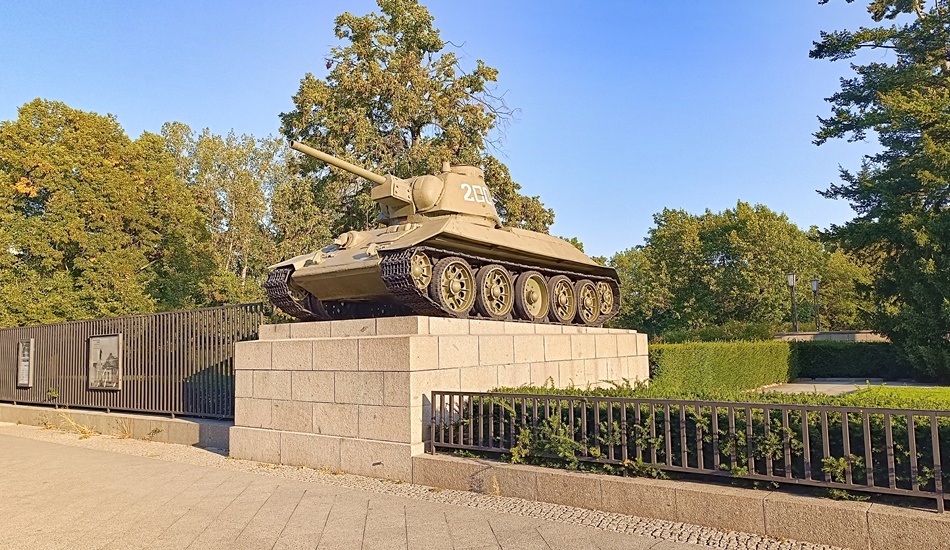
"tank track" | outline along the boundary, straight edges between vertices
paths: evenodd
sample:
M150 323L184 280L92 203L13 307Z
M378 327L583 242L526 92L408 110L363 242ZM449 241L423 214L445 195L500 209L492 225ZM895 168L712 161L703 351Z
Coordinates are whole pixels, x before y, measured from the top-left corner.
M314 321L330 319L326 311L316 306L317 311L312 311L299 302L294 298L288 285L290 277L294 271L292 265L275 269L271 272L263 286L270 302L285 313L302 321Z
M387 317L412 314L413 310L409 307L396 303L387 302L321 301L309 294L301 301L294 298L288 284L290 277L294 271L292 265L275 269L270 273L264 287L269 300L275 306L285 313L302 321L313 321L351 319L374 317Z
M620 301L619 286L617 281L609 277L596 276L575 272L542 268L535 266L462 253L450 250L421 246L392 252L381 252L382 258L381 267L383 280L390 292L396 297L398 302L407 306L418 315L436 316L443 317L452 315L443 310L425 291L416 287L412 280L410 269L412 256L417 252L425 252L431 260L448 256L460 257L469 262L474 269L487 264L497 264L517 273L530 270L539 272L549 278L555 275L565 275L574 280L584 278L596 283L601 281L609 283L614 295L614 305L609 313L601 315L593 325L601 326L619 313ZM532 322L512 317L508 321L523 322ZM476 318L480 317L473 308L470 316ZM571 325L580 324L572 321Z
M264 285L269 301L285 313L302 321L311 321L381 317L416 314L427 316L446 317L452 315L441 308L425 291L415 286L411 276L411 258L417 252L425 252L432 260L448 256L460 257L467 261L476 269L481 265L498 264L515 273L531 270L539 272L549 278L555 275L565 275L574 280L585 278L595 282L603 281L609 284L614 294L614 306L608 314L602 314L593 325L600 326L618 314L620 303L619 287L617 281L609 277L603 277L568 271L548 269L448 250L422 246L391 252L381 252L381 269L382 279L395 300L391 302L321 301L309 294L302 302L294 298L288 284L294 268L290 266L278 268L270 273ZM509 321L529 323L530 321L516 318L512 315ZM473 309L469 317L480 318L479 314ZM559 324L545 319L542 323ZM572 321L571 326L580 324Z

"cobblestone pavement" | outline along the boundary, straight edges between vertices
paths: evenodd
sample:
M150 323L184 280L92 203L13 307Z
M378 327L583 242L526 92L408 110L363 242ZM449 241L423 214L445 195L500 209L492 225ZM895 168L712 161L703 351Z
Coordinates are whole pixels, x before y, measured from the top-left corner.
M87 437L34 427L0 423L0 525L0 548L429 548L612 548L682 550L705 547L736 549L817 549L826 547L663 521L460 491L444 490L344 474L236 460L198 448L105 436Z

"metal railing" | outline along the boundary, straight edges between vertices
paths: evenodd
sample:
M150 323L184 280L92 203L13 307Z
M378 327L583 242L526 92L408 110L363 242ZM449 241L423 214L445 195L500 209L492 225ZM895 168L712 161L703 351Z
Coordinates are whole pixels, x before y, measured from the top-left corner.
M202 309L16 328L0 329L0 402L43 405L216 418L234 418L234 343L256 338L264 313L264 304L256 303ZM119 389L90 389L89 384L89 343L92 336L121 334L121 368ZM20 387L17 382L19 342L33 340L33 370L31 387Z
M456 449L606 464L631 472L644 468L846 490L935 499L938 512L944 512L944 488L948 482L941 465L946 464L950 453L950 411L889 409L766 403L751 403L500 393L434 391L431 398L430 450Z

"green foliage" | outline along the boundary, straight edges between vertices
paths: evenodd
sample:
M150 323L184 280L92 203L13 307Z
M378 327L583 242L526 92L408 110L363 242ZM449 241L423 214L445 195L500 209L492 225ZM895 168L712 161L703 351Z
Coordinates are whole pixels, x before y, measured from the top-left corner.
M759 341L772 340L777 331L774 325L767 323L730 321L722 325L712 325L692 330L674 330L666 332L657 338L658 343L709 342L746 341Z
M300 180L292 175L284 161L284 144L278 139L257 139L252 136L230 133L226 136L215 135L206 129L198 134L182 123L167 123L162 130L169 153L176 159L178 176L188 185L195 197L211 237L211 247L206 256L214 263L214 272L201 286L204 305L218 305L230 303L245 303L263 300L262 282L266 277L266 267L276 261L275 232L283 238L288 221L287 188L302 187ZM308 220L310 224L320 223L318 218ZM273 210L267 200L273 196ZM308 214L305 207L300 214ZM300 254L299 248L291 256Z
M513 113L493 91L499 72L479 59L469 72L462 69L458 53L447 48L428 10L415 0L379 0L380 12L359 17L347 12L337 17L334 31L343 44L332 48L327 59L330 69L324 79L307 73L293 98L295 110L281 115L283 136L302 141L372 171L403 177L439 172L443 161L482 167L503 221L510 225L546 232L553 221L553 211L544 207L538 198L521 195L506 166L487 151L498 142L494 132ZM372 184L340 170L332 170L310 157L296 159L300 173L311 181L309 197L297 199L329 219L332 233L375 227L377 208L368 196Z
M37 99L20 108L17 121L0 122L0 325L37 324L85 318L105 317L192 306L201 299L197 290L211 268L204 255L208 248L208 235L193 195L175 173L175 159L167 153L162 136L146 133L134 141L128 138L114 118L72 109L61 103Z
M725 407L701 403L677 403L657 404L584 399L584 396L656 398L654 387L622 385L615 387L584 390L529 387L493 390L494 395L474 398L472 406L459 409L459 420L435 429L449 430L472 423L495 430L492 446L507 450L509 441L518 441L509 449L511 462L607 473L664 477L663 465L697 467L700 453L707 468L715 463L714 448L718 447L720 468L737 478L768 474L795 479L823 479L826 473L834 482L847 482L849 472L854 484L866 485L870 468L879 487L892 474L899 488L910 488L913 474L909 440L915 438L917 481L923 491L934 491L934 459L929 415L916 415L912 431L905 415L890 415L891 429L886 431L884 414L869 408L868 397L742 393L718 396L720 401L848 406L856 411L845 415L837 411L803 414L802 409L778 410L738 405L731 416ZM950 422L941 418L936 426L941 448L950 447ZM668 392L663 397L671 399L700 400L693 392ZM506 393L571 396L546 400L502 395ZM886 406L894 408L916 407L921 401L911 398L903 402L886 401ZM867 498L844 491L825 491L830 497L855 500ZM467 411L484 411L485 417L469 417ZM850 436L847 449L843 441L844 424ZM893 468L889 465L886 448L893 450ZM865 449L864 430L870 434L870 447ZM950 481L950 472L943 472L943 483ZM822 429L822 419L827 418L827 429ZM449 441L445 430L439 439ZM863 412L867 412L867 424L863 424ZM870 452L873 461L865 461Z
M947 246L950 241L950 139L950 29L946 3L928 3L899 0L871 0L867 8L876 27L822 33L810 54L814 59L854 60L862 50L886 49L887 57L873 56L864 63L851 61L852 76L841 79L841 89L829 98L832 113L821 119L815 142L820 145L830 139L863 140L872 135L878 139L882 151L865 157L857 170L841 170L841 183L830 187L825 196L849 201L858 216L842 226L833 226L829 235L851 254L876 267L868 289L875 297L872 327L884 333L922 370L942 378L950 377L950 251Z
M622 307L614 325L636 328L655 334L675 333L673 339L708 339L759 338L771 328L790 320L789 293L785 278L788 272L797 272L802 279L816 276L829 283L822 299L825 328L851 328L860 323L858 301L854 290L855 280L861 280L866 270L843 253L823 247L814 231L805 233L785 217L762 206L739 202L734 209L693 215L681 210L666 209L654 216L655 227L651 229L644 245L615 254L607 263L617 269L621 279ZM800 321L812 316L809 296L801 296ZM709 328L714 333L703 337L697 332ZM756 327L747 334L740 327Z
M790 342L794 367L790 370L795 377L814 378L883 378L887 380L914 378L915 373L912 367L891 343L879 342L864 342L860 343L828 341Z
M788 381L789 377L789 367L792 354L788 343L779 341L762 342L694 343L652 345L649 350L650 356L651 385L688 392L703 392L712 395L722 392L750 390L767 385Z

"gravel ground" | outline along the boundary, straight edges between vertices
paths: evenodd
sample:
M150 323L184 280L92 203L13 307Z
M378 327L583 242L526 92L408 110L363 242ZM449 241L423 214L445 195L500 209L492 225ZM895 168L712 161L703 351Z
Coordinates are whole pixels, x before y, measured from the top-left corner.
M746 533L727 531L681 523L657 520L518 499L436 488L307 468L268 464L229 458L222 453L195 447L98 435L83 437L77 434L51 429L0 422L0 434L155 459L244 472L348 488L433 502L455 505L583 526L677 542L692 543L713 548L744 550L815 550L822 549L835 550L835 547L785 540L778 540Z

